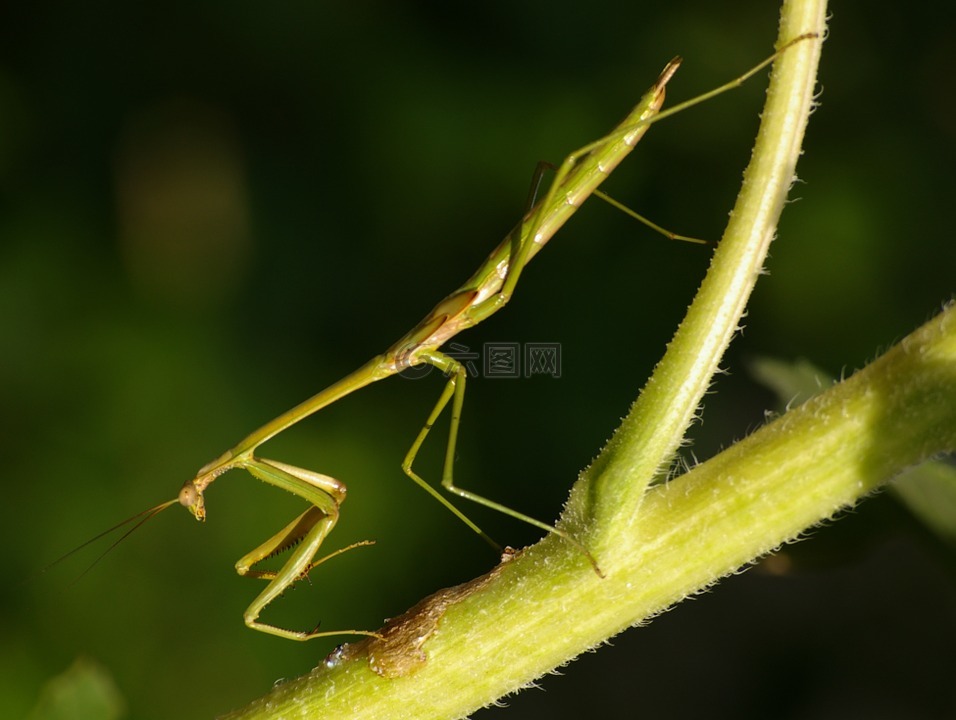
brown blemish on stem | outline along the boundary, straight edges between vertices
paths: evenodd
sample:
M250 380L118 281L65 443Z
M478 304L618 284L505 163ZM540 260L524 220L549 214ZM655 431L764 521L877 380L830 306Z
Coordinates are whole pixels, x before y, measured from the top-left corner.
M381 637L371 637L358 643L348 645L339 655L339 660L353 658L367 653L370 668L381 677L392 679L410 675L425 665L428 659L423 647L426 641L436 633L440 621L450 606L462 601L480 589L497 576L503 566L515 556L517 552L507 547L503 552L500 564L488 573L471 581L449 588L443 589L424 599L400 616L390 619L379 632Z

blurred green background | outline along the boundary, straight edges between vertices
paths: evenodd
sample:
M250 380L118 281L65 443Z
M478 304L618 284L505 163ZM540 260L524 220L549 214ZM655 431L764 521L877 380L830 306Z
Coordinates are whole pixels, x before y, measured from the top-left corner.
M297 513L302 504L239 473L223 477L210 492L205 526L174 507L75 582L95 550L37 576L38 570L71 547L129 514L171 497L197 469L250 431L381 351L466 277L519 217L535 162L560 158L613 126L675 53L686 61L669 89L671 103L715 87L768 55L775 37L777 7L765 2L585 3L222 3L7 4L0 12L0 443L4 564L0 613L0 717L24 717L47 682L81 656L112 673L130 718L208 718L262 695L274 682L317 666L336 640L296 644L245 630L240 615L260 586L233 573L232 563ZM768 270L697 427L692 451L702 459L758 426L775 400L745 372L752 357L809 358L833 375L850 372L925 320L953 295L956 261L952 216L956 146L956 10L940 4L835 3L821 71L821 98ZM952 682L956 595L952 558L884 494L789 550L784 575L757 570L738 576L569 667L480 718L567 717L641 710L649 717L946 717L956 712ZM554 518L577 471L590 461L642 386L707 268L709 250L663 241L603 203L591 202L529 268L508 311L458 339L476 351L486 342L559 342L563 377L470 382L457 467L459 483L542 519ZM438 377L373 386L271 442L267 455L334 475L349 484L349 498L330 548L371 537L379 544L338 558L271 610L270 619L294 627L376 627L437 588L467 580L496 562L488 547L401 475L400 460L441 389ZM677 232L718 239L749 153L765 85L764 79L656 126L606 187L614 196ZM518 546L535 540L534 530L480 509L467 509L499 541ZM436 479L443 442L436 438L422 455L421 468Z

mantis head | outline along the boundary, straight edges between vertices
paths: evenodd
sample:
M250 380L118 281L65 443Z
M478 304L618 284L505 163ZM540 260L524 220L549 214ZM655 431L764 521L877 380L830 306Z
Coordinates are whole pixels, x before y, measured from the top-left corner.
M198 521L204 521L206 513L205 510L203 493L194 480L188 480L182 487L179 493L178 498L179 503L188 509Z

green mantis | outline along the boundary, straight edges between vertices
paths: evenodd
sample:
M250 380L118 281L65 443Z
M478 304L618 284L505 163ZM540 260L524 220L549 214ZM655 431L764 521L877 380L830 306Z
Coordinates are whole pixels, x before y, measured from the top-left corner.
M236 567L238 574L266 580L268 584L243 613L248 627L296 641L341 634L378 635L369 631L349 630L298 632L259 621L259 614L288 588L326 560L368 542L360 542L315 559L325 539L335 527L347 487L332 477L259 456L258 450L264 443L298 422L363 387L413 367L428 365L439 369L447 379L443 391L401 464L405 473L489 543L498 547L489 537L414 469L415 458L439 416L451 405L451 420L440 485L448 492L486 506L561 537L576 546L598 575L602 575L599 563L580 542L563 531L453 484L453 464L467 376L460 362L439 349L455 335L500 311L509 301L526 266L591 194L612 201L597 189L640 140L653 122L736 86L772 62L776 54L728 84L662 112L666 87L681 63L680 57L671 61L635 107L611 133L571 153L557 169L548 190L463 285L439 302L418 324L389 347L356 370L251 433L184 483L177 498L144 512L146 520L178 501L200 522L206 518L205 491L216 479L231 470L242 469L259 479L304 499L310 506L291 523L239 560ZM289 549L292 553L279 571L255 570L257 563ZM662 230L672 238L687 239Z
M257 449L265 442L306 417L368 385L424 363L440 370L447 379L444 389L401 465L406 474L493 546L495 542L413 469L415 457L439 416L451 403L451 423L440 484L448 491L578 543L562 531L512 509L454 485L452 470L467 374L459 362L438 349L455 335L498 312L508 303L525 266L631 150L649 128L648 120L658 113L664 100L665 87L681 63L678 58L668 64L653 86L612 134L571 154L559 168L545 196L506 237L461 287L442 300L410 331L384 352L343 378L255 431L184 484L178 499L199 521L205 518L204 492L215 479L231 469L245 469L257 478L306 499L312 506L285 528L237 562L237 572L270 581L243 615L248 627L283 637L300 640L342 633L328 631L296 632L258 621L259 613L288 587L330 556L313 560L321 544L335 526L346 491L345 486L333 478L257 456ZM251 570L257 562L294 545L294 551L282 569L274 573ZM597 570L598 565L582 546L583 553Z

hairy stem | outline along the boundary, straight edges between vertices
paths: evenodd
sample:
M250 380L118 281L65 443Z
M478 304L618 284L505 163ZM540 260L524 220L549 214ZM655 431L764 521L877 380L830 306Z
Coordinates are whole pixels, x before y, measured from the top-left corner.
M901 471L939 453L956 450L956 304L906 338L872 364L681 477L648 490L635 532L619 539L613 573L599 580L577 553L553 535L504 564L485 579L419 606L414 616L432 633L424 647L427 659L418 658L410 640L391 662L402 669L396 677L380 677L362 652L347 661L331 661L230 717L458 718L511 691L618 632L655 615L862 498Z
M817 33L817 38L796 43L775 61L769 90L751 160L729 222L705 278L685 318L636 403L593 465L584 472L574 494L589 493L594 521L593 553L600 559L611 554L620 536L631 532L635 524L642 522L641 506L648 485L670 463L736 330L763 265L794 175L805 128L813 102L813 91L823 34L824 2L784 2L778 47L808 32Z

